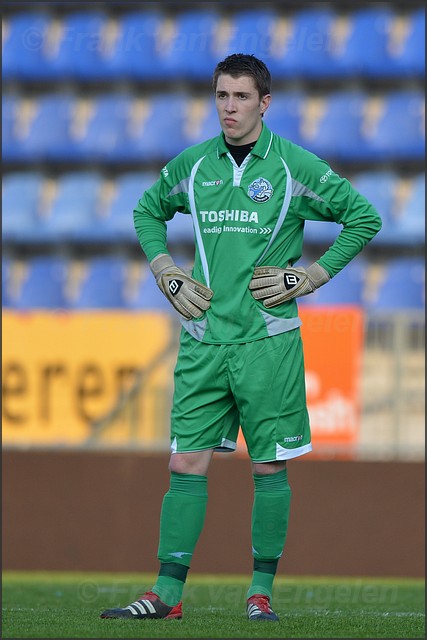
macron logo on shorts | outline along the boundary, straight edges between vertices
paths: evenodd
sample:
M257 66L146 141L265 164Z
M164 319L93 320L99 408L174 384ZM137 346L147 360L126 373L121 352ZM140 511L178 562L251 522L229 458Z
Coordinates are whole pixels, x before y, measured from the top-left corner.
M298 436L286 437L282 440L289 443L294 442L298 442L302 440L303 436L301 435L296 435Z

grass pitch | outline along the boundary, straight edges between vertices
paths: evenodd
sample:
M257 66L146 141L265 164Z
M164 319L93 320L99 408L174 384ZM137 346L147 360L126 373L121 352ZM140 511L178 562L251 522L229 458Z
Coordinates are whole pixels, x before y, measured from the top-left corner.
M404 579L304 578L277 578L273 595L273 606L280 618L279 623L246 621L245 608L248 577L190 575L185 589L183 621L145 620L104 620L99 618L100 612L106 608L127 605L152 586L156 576L147 574L134 574L26 573L5 571L3 575L3 638L410 638L425 637L424 581Z

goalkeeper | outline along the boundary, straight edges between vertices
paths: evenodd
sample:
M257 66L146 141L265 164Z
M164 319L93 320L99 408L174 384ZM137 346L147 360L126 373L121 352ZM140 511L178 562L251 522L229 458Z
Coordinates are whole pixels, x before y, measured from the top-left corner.
M252 522L253 575L247 590L246 614L250 621L278 621L272 606L272 586L287 534L291 495L287 474L287 461L312 451L306 400L303 357L297 299L325 285L354 258L381 228L381 220L373 206L323 160L269 130L262 119L271 102L269 71L263 62L251 55L233 54L218 64L214 72L213 87L221 131L220 135L183 151L163 168L156 183L143 194L134 211L136 233L158 285L176 311L182 323L180 348L175 371L175 387L171 421L170 487L162 503L158 556L160 563L159 575L151 590L127 607L107 610L100 615L105 618L181 618L183 589L196 544L203 527L207 500L207 476L214 451L234 451L240 426L251 458L254 487ZM195 260L191 276L176 266L167 248L166 227L174 215L191 215L194 228ZM305 220L323 221L343 226L332 246L306 269L298 265L302 250Z

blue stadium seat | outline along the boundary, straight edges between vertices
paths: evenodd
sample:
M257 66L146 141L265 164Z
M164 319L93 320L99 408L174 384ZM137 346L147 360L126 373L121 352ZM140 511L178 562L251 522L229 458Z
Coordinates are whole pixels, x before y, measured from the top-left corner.
M340 272L324 285L311 294L302 297L298 299L298 303L309 306L336 305L356 305L360 306L364 304L364 293L367 270L367 266L365 260L360 258L352 261Z
M323 78L333 75L330 41L330 36L335 16L332 10L321 8L314 8L305 10L298 10L291 16L279 19L277 23L277 44L273 44L272 57L269 61L269 66L273 77L298 79L306 77Z
M155 10L148 9L144 11L133 11L125 13L117 19L117 36L109 54L104 60L105 73L109 74L110 78L122 80L124 79L143 80L158 79L162 76L159 56L160 46L159 38L164 20L163 14Z
M173 31L159 49L158 54L159 58L158 71L161 78L182 78L191 80L206 79L211 77L217 62L217 58L213 48L219 24L218 15L213 11L201 10L199 11L181 11L173 18Z
M11 15L3 18L2 68L2 74L3 80L17 80L22 81L36 79L42 77L45 64L45 50L51 21L51 17L41 12L25 12Z
M342 225L327 221L318 221L306 220L304 227L304 241L310 244L328 245L332 244L342 230Z
M194 242L194 233L193 229L192 216L190 215L177 212L173 218L167 223L167 235L168 241L171 245L186 244L190 244Z
M394 243L396 239L396 234L394 229L395 213L395 193L398 182L398 175L392 171L379 171L372 171L362 172L356 175L351 181L355 189L365 196L370 203L376 208L382 219L382 229L375 237L373 241L377 244L385 244Z
M154 184L158 178L158 174L149 172L133 172L123 174L117 178L113 186L113 193L107 205L103 210L100 215L97 228L100 240L110 243L115 243L121 241L128 241L137 242L137 238L134 226L133 217L133 211L145 190Z
M355 189L365 196L373 206L377 209L383 220L392 216L394 196L394 190L398 177L393 171L387 170L377 170L358 173L352 178L351 182Z
M10 292L9 290L11 273L12 263L11 259L4 256L2 256L2 307L10 307Z
M124 139L126 126L129 116L132 100L128 94L116 94L112 93L99 95L92 99L87 100L83 97L75 101L68 151L64 150L67 155L68 159L79 160L86 160L109 161L115 159L117 150L121 148Z
M104 37L104 32L107 22L107 16L101 11L82 11L63 15L58 32L59 36L49 52L47 50L47 64L44 73L52 79L76 79L80 81L89 80L93 81L105 76L104 69L104 54L105 50Z
M12 242L23 242L27 243L33 241L34 235L37 228L37 217L39 212L40 200L43 178L39 172L14 172L5 175L3 179L2 200L2 233L3 241L7 243Z
M301 127L304 101L305 97L300 91L289 91L285 92L281 91L274 94L270 105L264 117L267 125L271 130L297 144L301 144Z
M169 160L183 150L186 145L184 130L187 106L187 97L179 93L165 93L152 95L146 99L135 99L130 109L130 115L127 122L125 135L119 147L114 152L114 156L117 160L160 161Z
M361 77L365 76L378 77L386 76L391 73L390 60L388 52L388 40L394 14L390 7L371 7L350 12L346 17L338 17L333 27L331 45L332 69L335 75L343 77Z
M359 160L365 158L362 135L362 121L366 97L362 91L342 91L323 96L307 97L303 105L300 132L301 144L310 151L321 157L331 160Z
M12 120L9 125L12 133L11 145L6 147L4 160L18 160L24 162L30 162L56 160L62 159L62 150L70 144L70 125L74 100L72 96L56 94L51 94L33 98L22 97L18 99L11 115Z
M273 32L277 19L277 14L273 11L266 9L248 9L234 12L230 17L230 30L226 38L221 32L218 34L220 37L216 44L216 56L218 60L237 52L252 54L265 60L268 65L271 51Z
M126 280L127 266L126 259L113 256L109 257L95 257L90 259L87 264L84 277L80 283L75 295L69 301L70 307L75 310L89 309L120 308L124 307L124 289Z
M55 196L52 200L48 209L41 214L36 240L53 243L62 242L89 242L98 241L98 232L97 219L102 188L102 176L95 172L76 171L64 174L57 179Z
M425 281L425 266L422 259L414 258L397 258L392 260L386 265L385 272L385 277L379 285L376 294L369 302L368 307L370 311L383 311L409 309L424 309L425 301L425 295L424 291Z
M396 76L416 76L423 77L425 73L425 9L422 8L404 15L396 15L395 19L397 23L395 31L398 37L393 38L389 44L389 52L391 67Z
M387 160L391 158L408 160L423 159L425 152L424 117L425 102L423 94L417 90L402 90L392 92L382 98L373 98L372 118L369 114L369 104L366 112L367 116L364 127L364 150L366 159L381 160Z
M408 196L398 208L395 218L394 227L395 238L398 244L415 246L416 245L424 245L425 241L425 174L420 174L411 180Z
M166 313L173 313L173 309L171 304L161 292L158 287L149 267L140 270L139 277L134 287L128 289L125 298L125 307L130 310L150 310L163 311Z
M68 307L65 293L67 280L67 262L61 258L43 256L29 259L26 265L26 275L18 292L16 298L11 299L11 306L16 309L20 310L43 309L60 309Z
M213 97L206 98L203 97L190 99L187 101L187 105L184 125L183 130L186 146L194 145L205 141L220 134L221 130L218 118L215 102Z
M14 95L4 94L2 97L2 154L3 160L12 161L16 159L19 155L15 143L16 112L19 104L19 98Z

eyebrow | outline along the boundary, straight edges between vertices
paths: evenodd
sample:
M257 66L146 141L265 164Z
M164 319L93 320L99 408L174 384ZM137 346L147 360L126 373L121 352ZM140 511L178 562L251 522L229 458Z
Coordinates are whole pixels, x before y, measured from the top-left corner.
M232 95L244 95L249 96L253 93L252 92L244 91L236 91L232 92ZM217 89L216 92L218 94L225 94L229 95L229 92L225 90Z

